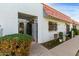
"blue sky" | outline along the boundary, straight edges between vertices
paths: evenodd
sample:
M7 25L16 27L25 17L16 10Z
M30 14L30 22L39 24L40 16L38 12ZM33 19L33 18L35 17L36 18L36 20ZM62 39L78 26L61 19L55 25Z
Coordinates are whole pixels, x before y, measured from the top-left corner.
M47 4L49 5L55 9L69 16L74 20L77 20L79 23L79 3L51 3Z

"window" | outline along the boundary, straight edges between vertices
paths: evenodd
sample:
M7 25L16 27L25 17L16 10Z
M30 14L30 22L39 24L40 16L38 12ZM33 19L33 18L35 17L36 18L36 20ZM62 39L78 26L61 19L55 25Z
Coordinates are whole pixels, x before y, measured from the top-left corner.
M48 26L49 24L49 31L53 31L52 30L56 31L57 29L57 23L51 22L49 20Z

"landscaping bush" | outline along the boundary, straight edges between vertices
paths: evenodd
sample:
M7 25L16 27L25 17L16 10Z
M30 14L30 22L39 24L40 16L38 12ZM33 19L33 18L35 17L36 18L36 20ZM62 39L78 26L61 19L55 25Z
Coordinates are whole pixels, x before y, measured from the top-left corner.
M75 33L72 33L75 35L73 36L78 35L78 30L75 28L74 28L71 30Z
M68 37L71 38L72 38L72 31L69 31L68 33Z
M63 32L59 32L59 39L63 39Z
M77 35L79 35L79 30L77 30Z
M79 35L79 30L76 30L76 35Z
M66 35L66 40L70 40L68 39L72 38L72 31L69 31Z
M13 34L11 35L7 35L3 37L0 38L0 55L7 56L25 56L29 55L30 52L31 40L32 42L31 38L32 40L31 36L23 34Z

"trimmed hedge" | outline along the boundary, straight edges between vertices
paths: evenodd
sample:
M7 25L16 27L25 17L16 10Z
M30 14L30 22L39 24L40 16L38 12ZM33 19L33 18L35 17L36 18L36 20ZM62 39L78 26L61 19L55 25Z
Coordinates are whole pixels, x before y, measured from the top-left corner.
M59 39L63 39L63 32L59 32Z
M79 30L77 30L77 35L79 35Z
M73 32L74 30L74 35L79 35L79 30L77 29L72 29Z
M13 34L11 35L7 35L3 37L0 38L0 55L5 56L25 56L29 55L30 51L30 48L32 40L31 36L23 34Z
M75 35L79 35L79 33L77 29L74 31Z

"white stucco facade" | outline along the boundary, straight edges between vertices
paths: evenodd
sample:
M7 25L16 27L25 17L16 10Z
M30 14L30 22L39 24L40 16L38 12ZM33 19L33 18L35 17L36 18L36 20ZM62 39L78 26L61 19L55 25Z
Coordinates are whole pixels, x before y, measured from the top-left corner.
M3 35L12 34L13 33L17 33L19 31L17 30L18 28L17 24L18 25L17 12L17 8L16 4L0 4L0 23L3 29Z
M43 15L43 5L39 3L31 3L23 4L25 3L21 4L11 4L13 3L9 4L3 3L5 4L0 4L0 9L1 7L0 12L0 24L3 29L3 36L6 35L17 33L18 33L18 12L20 12L31 15L36 16L37 16L38 28L38 42L41 42L42 36L42 27L43 21L42 23Z
M65 22L54 20L56 19L48 19L43 17L43 5L38 3L39 4L35 3L26 3L28 4L22 3L24 4L0 4L0 24L2 25L3 31L3 35L14 34L14 33L18 33L18 12L20 12L31 15L36 16L37 16L37 19L36 19L38 23L38 43L41 43L54 39L54 35L55 33L64 32L62 33L66 34L66 27ZM51 31L51 33L48 29L48 21L56 22L58 26L57 27L57 31Z
M65 22L58 21L55 19L51 19L43 18L42 23L43 23L42 28L42 30L41 35L42 33L41 37L42 37L40 41L38 42L44 42L49 41L54 39L54 34L58 34L59 32L63 32L65 36L66 32L66 26ZM57 23L57 31L49 31L48 28L49 27L48 24L49 21Z
M76 25L76 27L79 31L79 25Z

